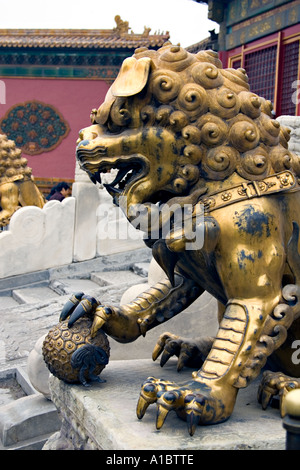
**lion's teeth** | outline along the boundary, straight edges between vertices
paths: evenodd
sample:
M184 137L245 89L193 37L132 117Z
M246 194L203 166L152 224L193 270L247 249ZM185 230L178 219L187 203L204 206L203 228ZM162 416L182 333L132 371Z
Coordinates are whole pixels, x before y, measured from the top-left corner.
M114 187L110 184L104 184L103 186L105 187L109 194L113 196L122 192L119 188Z
M98 182L99 183L101 184L101 176L100 172L98 172L94 175L95 177L95 178Z
M118 173L116 177L112 183L111 182L111 186L116 186L124 177L127 173L128 171L127 169L123 169L122 171L121 168L118 172Z

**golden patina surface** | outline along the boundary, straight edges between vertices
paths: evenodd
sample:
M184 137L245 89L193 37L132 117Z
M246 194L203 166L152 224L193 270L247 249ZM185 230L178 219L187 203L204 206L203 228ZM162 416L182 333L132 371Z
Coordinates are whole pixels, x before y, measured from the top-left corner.
M115 82L108 92L104 103L91 113L92 125L81 131L77 146L77 157L80 165L94 181L100 181L102 173L114 168L119 170L116 179L106 187L116 203L120 205L131 222L135 222L137 204L147 210L140 224L148 236L147 245L152 247L153 255L170 278L154 286L130 304L121 306L92 306L89 313L94 317L92 335L101 329L120 342L129 342L182 311L206 290L219 300L219 329L215 338L187 341L168 333L161 336L153 353L154 360L162 353L162 365L173 355L179 356L178 367L198 364L199 369L189 382L181 385L151 377L143 384L136 414L141 419L150 403L158 403L157 428L161 427L170 410L175 410L180 417L187 420L190 435L198 424L220 423L230 417L239 389L248 385L268 362L281 374L265 376L258 396L264 408L278 392L283 398L287 389L299 387L300 367L293 357L295 342L300 336L299 302L300 282L299 234L300 212L300 158L288 149L289 131L273 118L271 103L251 92L245 70L224 69L216 53L206 50L192 55L179 46L167 44L158 50L138 49L132 58L126 59ZM173 222L172 212L154 213L157 202L170 209L173 205L192 208L190 233ZM188 237L198 227L205 233L203 246L187 250ZM200 220L196 218L198 207L204 208L204 217ZM78 302L79 314L86 315L86 308ZM159 236L151 239L153 224L157 229ZM167 222L171 225L165 236L161 236Z
M7 138L7 136L2 134L0 137L0 227L8 225L11 217L16 210L21 207L33 205L42 208L45 202L44 198L35 184L32 175L32 171L27 165L27 159L22 157L20 149L16 148L15 142Z

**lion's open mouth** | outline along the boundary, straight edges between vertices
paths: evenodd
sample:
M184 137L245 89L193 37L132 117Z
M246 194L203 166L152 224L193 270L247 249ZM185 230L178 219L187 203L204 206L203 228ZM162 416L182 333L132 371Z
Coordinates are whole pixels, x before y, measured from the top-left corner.
M122 194L131 184L133 182L139 179L142 175L142 168L140 164L136 163L132 163L129 168L127 164L121 164L117 167L112 167L118 170L117 174L115 178L112 182L108 184L104 184L104 186L110 195L114 196L118 194ZM97 173L97 177L99 175L98 181L101 182L101 174ZM104 172L102 169L102 173Z
M137 181L143 177L148 173L148 162L146 158L141 155L124 156L108 158L102 155L98 148L91 150L79 148L77 150L77 158L81 167L88 175L93 183L102 183L102 175L113 170L117 170L117 173L113 181L108 184L103 184L103 185L112 197L116 200L118 196L126 194L127 190Z

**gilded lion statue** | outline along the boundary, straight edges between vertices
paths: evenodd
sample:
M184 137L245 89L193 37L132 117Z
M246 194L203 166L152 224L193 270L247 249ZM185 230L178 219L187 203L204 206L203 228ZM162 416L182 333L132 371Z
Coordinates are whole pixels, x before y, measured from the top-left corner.
M300 267L299 244L300 202L300 157L288 150L289 131L274 118L271 102L251 93L245 69L224 69L216 52L203 51L193 54L176 45L168 43L157 51L141 48L124 61L118 76L110 88L103 103L91 113L92 125L80 131L76 152L80 166L94 182L101 181L101 174L113 169L118 169L116 177L106 188L115 201L124 211L129 221L146 233L145 242L167 275L166 280L157 284L127 305L114 306L78 299L67 314L70 328L79 317L87 314L93 317L92 336L100 329L116 340L124 343L133 341L151 329L180 313L206 290L219 301L219 328L215 337L185 340L168 332L160 336L153 352L154 361L160 354L162 366L172 354L178 357L178 370L187 365L199 368L187 383L179 384L151 377L145 379L137 406L137 416L142 419L148 406L156 402L158 408L156 427L160 429L171 409L188 422L189 434L193 434L197 426L222 422L230 417L240 388L246 387L265 368L258 395L264 410L278 394L282 403L288 390L300 387L300 364L295 358L295 341L300 339ZM182 211L187 205L190 209L189 229L175 222L173 204ZM196 234L202 232L202 243L197 245ZM156 227L157 236L153 237L149 225Z
M45 202L44 198L34 182L32 175L32 170L28 167L26 158L22 157L21 150L17 148L14 141L8 139L6 135L0 133L0 228L8 225L11 217L20 207L33 205L42 208Z

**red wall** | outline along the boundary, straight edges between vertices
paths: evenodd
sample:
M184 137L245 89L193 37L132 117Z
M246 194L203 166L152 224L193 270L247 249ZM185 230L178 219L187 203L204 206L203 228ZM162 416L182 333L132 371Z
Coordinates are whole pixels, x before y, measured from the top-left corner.
M32 168L34 177L47 178L73 179L75 174L75 148L79 130L90 125L90 113L93 108L98 108L102 102L109 87L105 81L98 80L54 79L12 78L2 78L5 84L6 92L6 104L0 104L0 118L2 118L8 109L17 104L32 100L37 100L53 106L60 112L64 119L69 124L70 130L67 136L54 150L37 155L32 156L25 154L22 155L28 160L28 166Z

